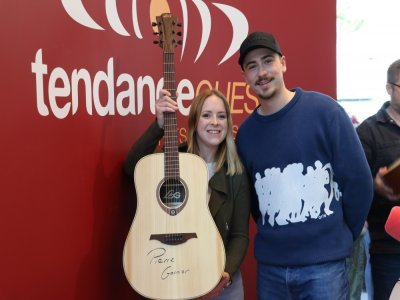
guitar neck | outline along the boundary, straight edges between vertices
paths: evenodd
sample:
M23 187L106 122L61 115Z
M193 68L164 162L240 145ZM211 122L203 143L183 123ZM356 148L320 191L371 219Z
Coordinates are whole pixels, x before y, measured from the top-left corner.
M165 174L166 178L179 178L179 164L178 147L177 124L177 117L175 112L164 112L164 130L165 152ZM175 80L174 59L174 52L164 51L164 61L163 65L164 83L164 88L168 90L171 94L171 98L176 102L176 84Z

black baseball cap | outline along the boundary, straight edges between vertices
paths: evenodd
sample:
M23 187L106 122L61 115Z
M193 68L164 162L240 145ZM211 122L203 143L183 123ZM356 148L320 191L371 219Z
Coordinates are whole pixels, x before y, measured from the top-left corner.
M258 48L267 48L278 54L282 57L282 53L278 43L272 34L265 32L254 32L247 36L247 37L242 43L240 47L240 56L238 62L242 67L245 56L251 51Z

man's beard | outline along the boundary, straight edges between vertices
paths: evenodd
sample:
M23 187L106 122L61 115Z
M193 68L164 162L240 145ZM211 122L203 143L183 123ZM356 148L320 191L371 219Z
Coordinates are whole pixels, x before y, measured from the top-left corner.
M269 88L266 92L262 91L259 93L257 93L258 98L262 100L268 100L272 98L275 94L277 92L273 91L270 91L271 88ZM257 86L261 81L269 81L269 82L271 81L267 79L269 78L259 78L256 83Z
M398 114L399 116L400 114L400 105L396 105L391 103L390 106L394 112Z
M268 91L264 93L263 94L259 93L257 95L259 99L264 100L268 100L272 98L273 98L276 93L275 91Z

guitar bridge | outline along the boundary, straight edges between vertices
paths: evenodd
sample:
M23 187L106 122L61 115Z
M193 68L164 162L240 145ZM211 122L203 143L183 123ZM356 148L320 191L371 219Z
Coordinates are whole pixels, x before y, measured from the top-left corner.
M150 236L150 240L157 240L162 243L164 244L171 245L178 245L184 243L188 240L192 238L197 238L197 234L195 233L173 233L171 234L153 234Z

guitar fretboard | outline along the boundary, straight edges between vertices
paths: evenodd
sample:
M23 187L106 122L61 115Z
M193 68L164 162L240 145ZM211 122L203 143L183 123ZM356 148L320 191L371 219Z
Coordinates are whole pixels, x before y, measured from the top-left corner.
M177 133L177 118L175 112L164 112L164 127L165 155L164 159L165 171L165 179L176 179L180 177L179 170L178 138ZM176 101L176 87L174 65L174 52L164 52L164 62L163 66L164 84L164 88L168 90L171 94L171 98Z

